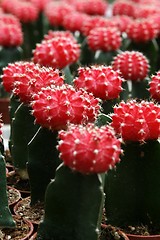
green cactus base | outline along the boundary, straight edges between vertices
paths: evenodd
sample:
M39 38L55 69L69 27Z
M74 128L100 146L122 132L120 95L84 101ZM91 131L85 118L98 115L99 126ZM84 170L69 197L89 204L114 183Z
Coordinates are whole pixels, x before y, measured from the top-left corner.
M37 203L38 202L44 202L45 193L47 186L50 182L55 176L55 173L56 169L60 163L60 161L58 157L58 152L56 148L57 142L57 131L53 132L46 128L42 128L40 127L34 136L31 140L28 145L28 159L27 168L29 177L31 193L31 205L33 205Z
M62 164L57 170L55 180L51 182L48 186L46 193L45 208L45 214L44 219L40 225L38 231L38 240L79 240L97 240L101 221L104 195L103 191L101 175L94 174L90 175L84 175L80 173L74 172L70 169Z
M6 170L5 161L3 156L0 152L0 228L15 228L16 226L15 222L14 221L8 205L7 187L6 172ZM2 145L1 142L0 145Z
M34 123L34 119L35 120L33 115L31 115L31 108L23 103L18 106L18 107L15 112L14 117L12 120L12 124L11 133L12 138L11 143L12 141L11 151L13 159L13 163L17 171L21 178L22 179L28 179L28 174L26 168L26 164L28 160L28 148L27 143L31 140L39 126L35 124Z
M105 205L107 218L109 223L115 226L121 227L130 226L128 225L137 226L141 224L150 226L151 225L155 227L160 227L160 190L160 143L157 141L148 141L147 143L141 144L137 142L127 143L123 145L124 153L122 157L121 162L117 165L116 170L108 172L106 179L105 190L106 196Z

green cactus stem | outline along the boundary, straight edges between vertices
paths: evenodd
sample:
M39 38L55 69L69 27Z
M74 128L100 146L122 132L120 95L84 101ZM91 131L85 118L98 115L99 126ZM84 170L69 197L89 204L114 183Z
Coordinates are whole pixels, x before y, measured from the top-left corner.
M118 98L114 99L108 100L102 102L102 111L104 114L108 114L113 113L113 107L117 104L119 103L120 99Z
M110 51L106 52L99 50L95 52L94 59L94 63L97 64L105 64L109 66L113 60L113 59L118 53L118 51Z
M57 131L52 131L46 128L44 128L40 127L28 145L28 159L27 168L29 177L31 194L31 205L33 205L37 203L38 202L44 202L45 193L47 186L51 180L55 177L55 171L58 166L60 163L60 161L58 157L58 152L56 148L57 142Z
M107 222L115 226L121 227L132 226L145 225L152 226L156 229L160 228L160 193L159 189L160 185L160 141L152 140L145 143L133 142L129 142L123 145L124 153L122 157L121 161L117 166L115 170L108 172L106 179L105 190L106 196L105 205L107 220Z
M90 49L87 43L86 39L85 38L81 45L81 50L80 63L85 66L85 65L89 65L93 63L94 63L94 57L95 53L92 51Z
M0 143L0 190L1 188L0 193L0 228L15 228L16 226L9 208L8 202L7 189L6 171L6 167L4 157L1 152L1 149L3 149L2 143Z
M34 24L32 23L23 23L22 26L23 31L24 35L24 41L22 46L23 52L23 59L26 60L30 59L32 56L32 51L35 47L36 45L35 28Z
M39 226L37 239L40 240L85 240L97 240L98 238L102 214L104 194L103 191L103 184L102 175L98 174L86 175L76 172L74 172L70 169L62 164L58 168L56 172L56 176L54 180L48 185L46 193L45 206L45 214L44 219Z
M150 94L148 90L149 88L149 78L145 78L144 80L138 81L127 80L127 81L123 83L122 88L123 86L123 90L120 95L120 99L126 101L126 100L135 98L140 99L146 100L150 98Z
M9 110L10 125L11 129L12 129L12 120L14 117L15 112L18 107L21 103L18 97L13 94L12 93L10 97ZM8 140L9 149L12 156L11 150L12 151L11 147L13 143L12 142L12 130L10 131L9 142Z
M12 141L11 151L14 165L18 174L19 174L21 179L28 179L28 174L26 168L26 164L28 160L28 149L27 145L35 133L39 126L33 123L35 119L34 118L32 114L31 116L31 108L23 103L21 103L17 109L15 113L13 120L12 118L12 123L11 134L12 138L11 143Z

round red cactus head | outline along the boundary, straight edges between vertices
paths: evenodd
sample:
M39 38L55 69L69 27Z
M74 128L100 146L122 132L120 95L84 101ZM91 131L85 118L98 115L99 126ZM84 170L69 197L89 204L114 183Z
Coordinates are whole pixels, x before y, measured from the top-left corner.
M77 11L85 13L91 15L105 15L106 9L107 11L108 3L104 0L83 0L79 1L76 1L75 4L74 4Z
M70 37L58 37L51 39L42 41L42 43L36 45L36 47L33 51L33 61L40 64L44 66L49 66L62 69L63 68L78 61L78 60L80 56L80 46L76 41L76 40Z
M54 130L60 129L64 129L69 122L76 124L82 124L87 122L91 122L95 121L100 109L99 100L94 98L92 94L88 94L81 90L77 91L71 86L65 84L61 86L44 88L38 93L34 95L34 99L31 105L33 110L33 114L36 120L36 122L44 127Z
M159 102L160 102L160 72L159 70L156 74L151 77L151 80L149 84L150 86L149 90L152 98Z
M114 131L108 126L103 126L99 128L94 126L93 124L89 124L85 126L80 125L76 126L77 125L70 125L66 131L63 130L59 132L59 136L60 140L59 142L58 149L60 152L60 157L63 161L65 165L75 171L81 172L83 174L90 174L106 172L113 167L120 161L119 157L121 153L121 141L115 137Z
M79 88L83 88L87 91L93 93L94 96L104 100L109 100L113 99L118 98L120 93L122 89L122 83L123 79L119 76L118 72L113 70L110 66L106 66L100 65L101 66L97 66L85 67L87 68L82 67L78 69L78 77L74 79L74 84L79 90Z
M87 37L87 42L91 50L95 51L100 50L104 51L105 52L118 50L120 47L122 42L121 35L120 31L117 28L113 27L99 27L97 28L93 28L89 33Z
M124 79L129 80L135 81L139 81L145 79L145 77L147 77L149 70L149 64L148 60L144 55L143 53L136 51L124 51L116 56L113 61L112 64L113 69L115 70L119 70L121 73Z
M11 92L13 90L14 86L14 84L16 80L19 76L23 75L27 68L30 69L32 69L34 67L34 63L32 62L27 62L19 61L21 62L10 63L5 67L2 70L2 82L4 87L7 92Z
M16 26L21 27L21 24L18 18L12 14L8 13L0 13L0 21L4 22L5 24L9 24L18 25Z
M91 16L89 17L90 16L86 17L85 21L82 25L81 31L84 36L88 36L89 33L92 29L102 27L117 27L117 23L113 21L112 21L109 19L102 16Z
M72 32L73 32L77 31L82 32L82 28L85 21L86 23L86 19L90 17L87 14L78 12L76 11L73 12L69 13L68 14L64 16L63 25L64 28Z
M118 0L120 1L115 1L115 3L113 5L113 10L112 8L113 15L125 15L129 16L134 17L136 9L136 5L132 2L127 0Z
M137 19L139 20L134 20L129 23L126 29L127 36L133 41L136 42L146 42L151 40L157 37L158 33L158 27L156 22L151 20L152 19Z
M13 91L13 93L19 97L21 101L27 103L31 101L33 94L34 94L40 91L42 87L50 86L52 85L56 85L60 86L64 83L64 79L61 75L60 77L59 69L55 70L50 67L50 68L45 67L41 67L37 64L35 64L31 62L15 62L17 63L10 64L5 68L4 69L2 77L4 87L8 90Z
M122 102L119 105L114 107L114 112L112 116L112 121L111 125L115 130L117 133L121 135L124 141L140 141L155 140L159 138L160 136L160 106L155 104L156 103L145 101L137 102L134 100L130 100L128 103Z
M62 1L51 1L47 4L46 5L44 9L44 12L49 22L52 26L63 26L63 20L65 16L71 12L75 11L75 10L74 6L69 4Z
M13 14L22 22L26 23L35 21L38 17L38 8L32 2L28 1L14 0L15 1L9 0L4 0L2 4L2 7L7 11L5 12L9 12Z
M2 21L0 21L0 44L1 46L10 47L14 47L22 45L23 41L23 35L21 27L17 24L9 24L5 23Z

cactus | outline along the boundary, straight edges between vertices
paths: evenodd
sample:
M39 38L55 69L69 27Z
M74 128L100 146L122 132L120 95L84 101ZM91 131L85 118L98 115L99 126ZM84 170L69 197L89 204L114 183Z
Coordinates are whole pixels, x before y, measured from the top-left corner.
M111 126L113 126L116 132L121 135L124 142L122 147L123 149L123 154L121 158L120 164L116 167L115 171L109 172L106 178L105 190L106 196L106 201L105 206L107 218L107 222L118 227L122 227L144 225L153 226L157 230L160 226L159 216L160 212L159 177L160 144L158 140L160 133L160 107L152 102L142 101L139 103L135 101L130 101L126 103L120 103L120 105L115 107L112 119Z
M60 240L80 240L84 239L91 240L97 240L99 235L104 198L103 186L104 180L104 172L113 167L119 160L119 155L121 152L120 145L120 141L115 137L113 129L108 128L108 126L99 128L94 126L93 124L90 124L85 127L81 126L70 125L66 131L60 131L59 134L60 141L59 142L58 149L60 152L60 157L64 162L57 168L55 179L51 181L46 190L45 207L45 214L44 219L39 226L37 240L49 240L53 239ZM91 205L90 199L92 199L92 203Z
M156 39L158 35L159 31L157 23L150 18L146 19L140 19L134 20L130 23L128 25L126 29L126 31L129 41L130 39L130 44L128 45L127 50L138 51L142 52L150 61L150 74L152 74L159 69L157 69L158 53L159 49L158 44Z
M148 60L143 53L136 51L124 51L116 56L112 62L112 66L114 70L119 70L124 79L127 81L127 84L123 85L124 89L128 95L129 96L126 96L122 94L122 96L121 100L129 99L133 98L146 99L150 97L148 90L149 86L149 80L147 77L149 73L149 69L150 65Z
M118 72L113 70L112 67L103 65L98 66L94 65L93 65L89 67L80 67L78 70L78 77L75 78L73 82L76 88L78 89L82 88L86 89L86 91L93 93L94 96L99 98L102 99L102 104L103 112L106 114L111 113L113 110L113 105L118 102L118 99L120 94L122 90L122 86L123 78L121 78Z

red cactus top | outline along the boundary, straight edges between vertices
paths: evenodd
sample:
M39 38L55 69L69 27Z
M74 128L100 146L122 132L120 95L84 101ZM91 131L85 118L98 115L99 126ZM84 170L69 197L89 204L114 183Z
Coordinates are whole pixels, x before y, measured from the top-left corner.
M72 12L76 10L75 9L74 6L64 2L60 1L51 1L47 4L46 5L44 9L44 12L49 22L52 26L63 26L63 20L64 18L67 14Z
M114 2L113 5L113 10L112 8L113 15L125 15L129 16L134 17L136 9L137 9L135 4L131 1L125 0L118 0Z
M101 65L99 66L81 67L78 70L78 77L74 79L74 85L78 88L83 88L87 90L89 92L93 92L94 96L104 100L108 100L118 98L119 95L122 89L122 83L123 79L120 77L118 72L113 70L110 66L105 66Z
M88 124L87 126L77 125L69 125L68 129L64 132L63 130L59 132L59 136L60 140L58 145L58 149L60 152L60 157L63 161L65 165L71 168L72 170L80 172L83 174L87 174L100 173L108 171L109 169L113 167L120 161L119 157L121 152L121 143L120 139L117 139L113 130L108 126L103 126L99 128L94 126L94 124Z
M23 35L21 27L17 23L15 24L11 23L13 24L8 24L3 21L0 20L0 45L6 47L14 47L22 45L23 41Z
M148 60L143 53L136 51L125 51L123 52L118 54L114 59L112 63L112 66L114 70L119 70L121 73L124 79L129 80L135 81L139 81L145 79L145 77L147 77L149 70L149 62Z
M77 124L82 124L88 122L93 122L98 114L100 109L99 100L93 97L93 95L81 90L76 91L72 86L65 84L61 86L44 88L38 93L34 95L34 99L32 103L33 113L37 123L45 127L53 130L58 129L64 129L69 122Z
M159 70L156 74L151 76L151 81L149 83L150 87L149 90L152 98L159 102L160 102L160 72Z
M127 26L126 31L128 38L135 42L146 42L151 40L157 37L158 33L158 27L156 22L151 19L139 19L137 20L132 20Z
M36 47L33 51L33 61L40 64L45 66L49 66L62 69L63 68L78 61L78 60L80 56L80 46L75 39L74 39L70 37L57 37L49 40L45 40L41 42L42 43L36 45Z
M14 0L15 1L9 0L3 0L2 5L3 9L7 12L14 14L20 21L25 23L32 22L36 20L37 20L39 11L38 12L38 8L32 2L28 1Z
M115 27L96 27L98 28L93 28L89 33L87 37L87 42L91 50L95 51L97 50L101 50L105 52L114 51L119 49L121 45L122 41L121 34L119 30Z
M144 101L144 100L140 102L136 102L136 100L131 100L126 103L122 101L119 105L114 107L114 112L112 115L112 121L111 125L115 130L118 134L120 134L123 140L126 141L140 141L155 140L159 138L160 136L160 107L159 105L152 102Z
M74 4L75 7L77 11L85 13L91 15L105 15L106 9L107 11L108 3L104 0L82 0L80 1L76 1Z
M15 62L17 63L8 64L8 66L3 69L3 73L2 77L3 83L4 86L7 91L13 91L14 94L19 96L19 97L22 102L29 103L31 100L33 95L41 90L42 86L43 87L54 85L61 85L64 83L64 79L60 74L59 70L58 69L54 70L53 68L41 67L37 64L35 64L32 62Z

